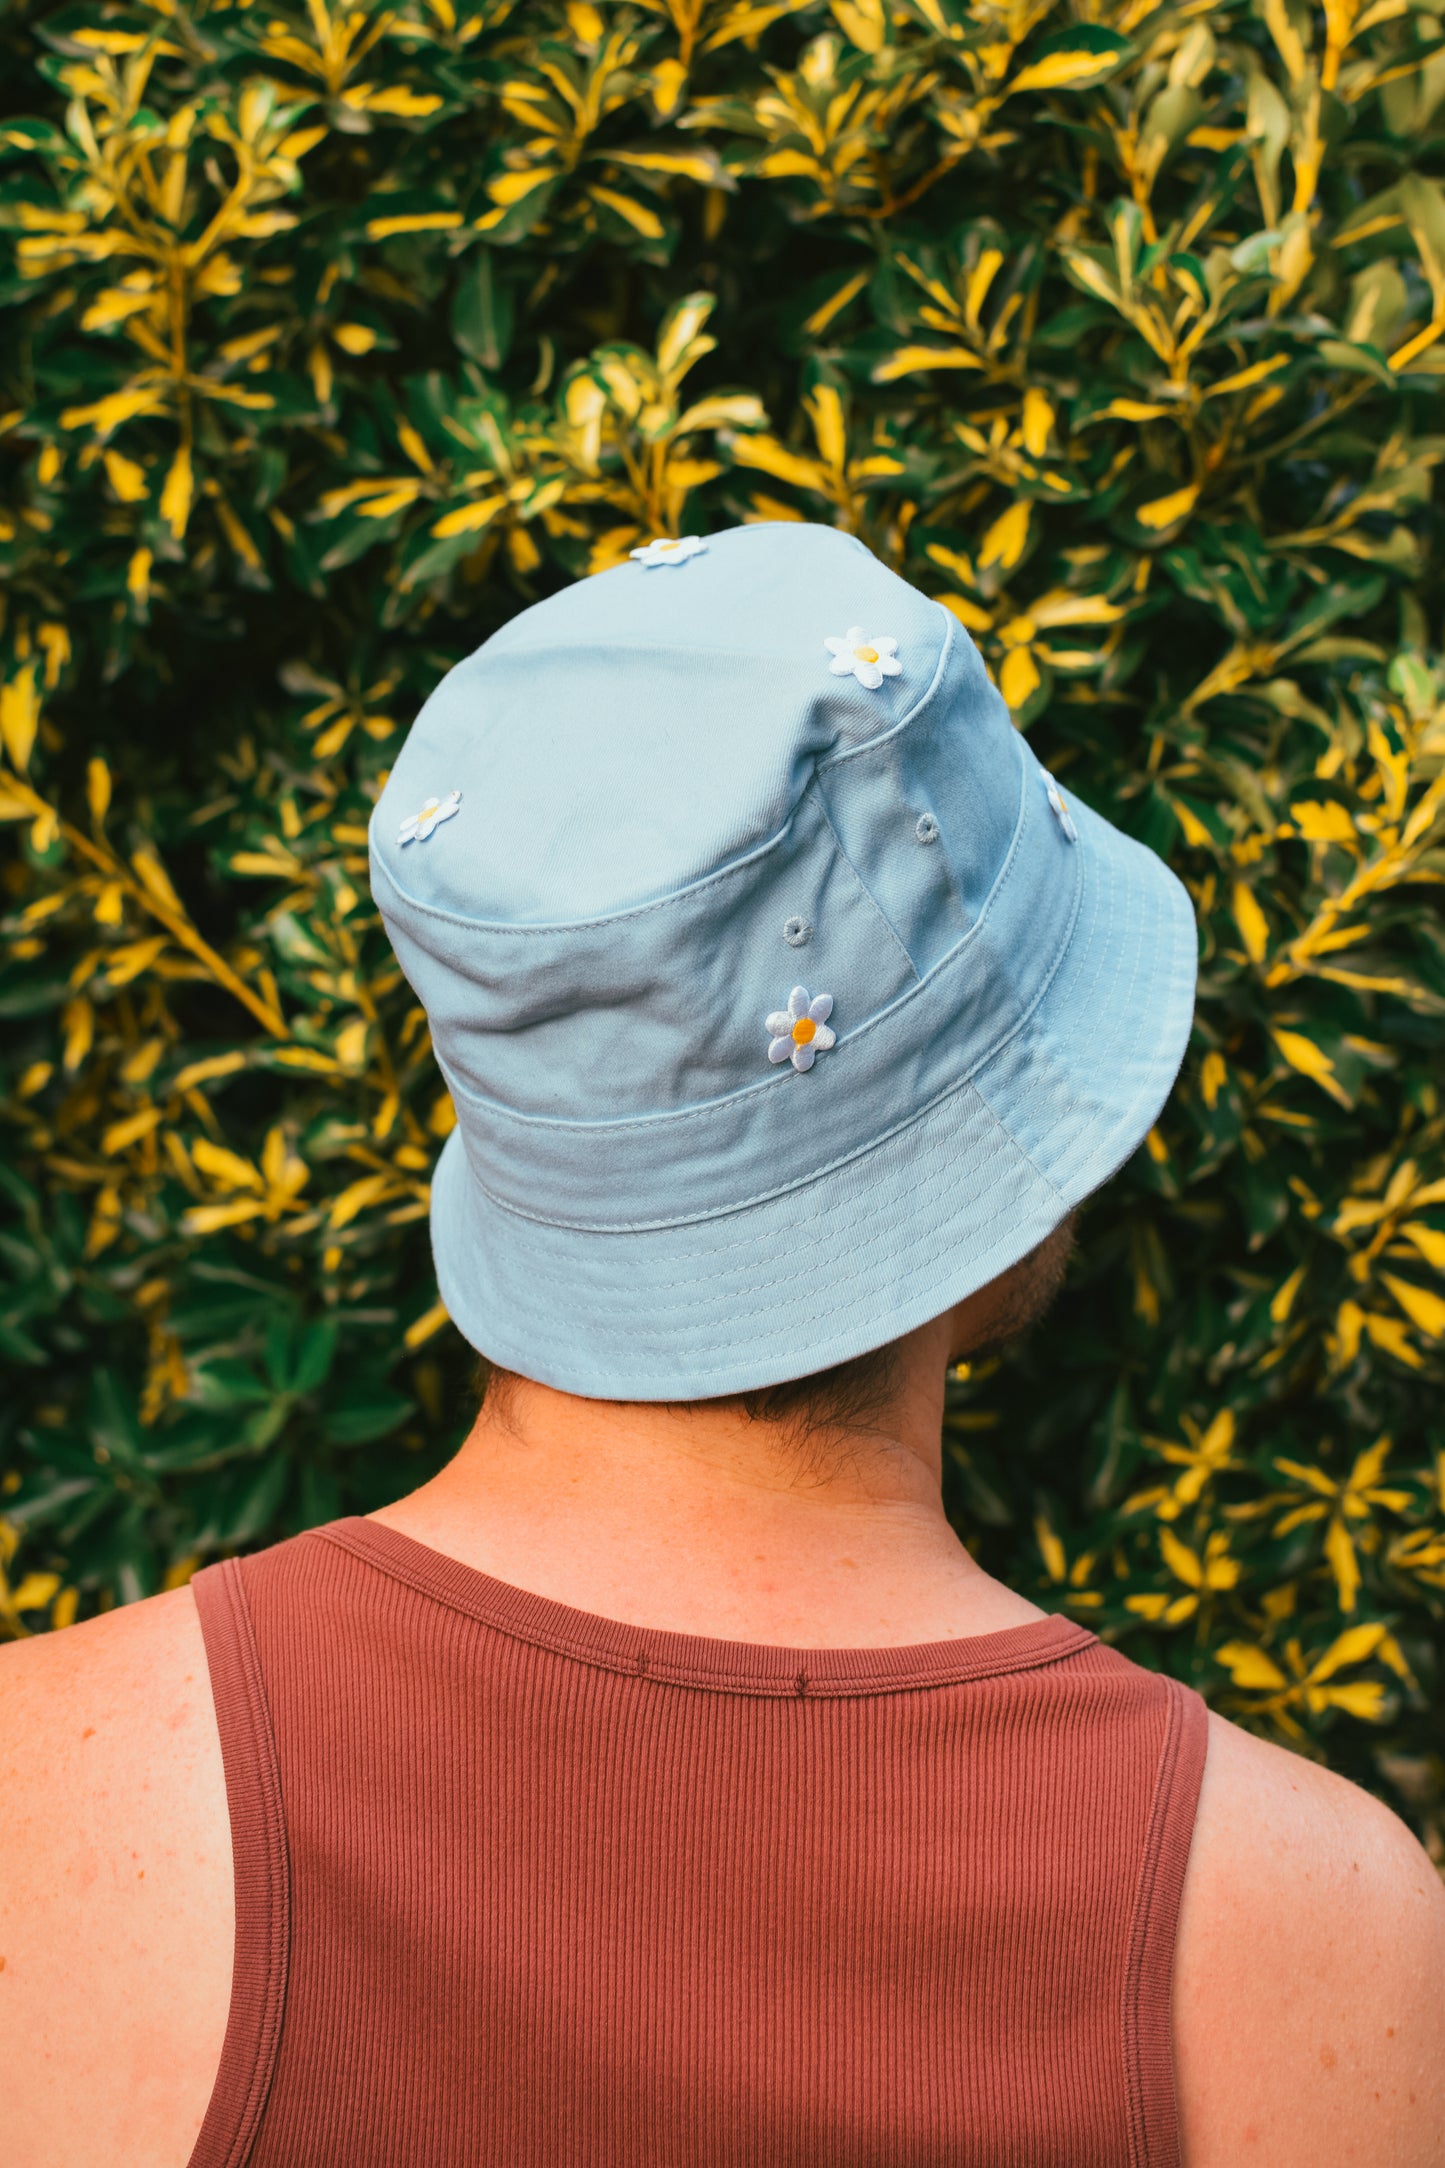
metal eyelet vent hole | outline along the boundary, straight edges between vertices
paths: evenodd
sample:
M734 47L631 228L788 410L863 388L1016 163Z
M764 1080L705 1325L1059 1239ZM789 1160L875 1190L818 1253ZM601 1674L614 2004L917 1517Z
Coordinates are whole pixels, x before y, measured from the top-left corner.
M938 840L940 833L939 822L930 812L919 816L915 829L916 838L921 844L932 845Z
M811 923L803 917L794 915L788 918L784 923L782 930L783 939L790 946L796 948L806 944L812 936L814 929Z

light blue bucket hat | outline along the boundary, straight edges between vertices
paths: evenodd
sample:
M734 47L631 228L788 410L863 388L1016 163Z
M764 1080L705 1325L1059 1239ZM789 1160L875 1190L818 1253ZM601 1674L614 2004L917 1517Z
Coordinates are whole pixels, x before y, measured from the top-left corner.
M373 891L402 967L424 1008L458 1118L434 1175L431 1234L441 1297L462 1334L492 1361L591 1398L663 1400L716 1396L799 1377L876 1347L938 1314L1022 1258L1139 1146L1169 1094L1189 1036L1198 948L1188 894L1155 855L1055 786L1020 735L961 624L835 529L780 521L664 544L524 611L448 674L420 712L376 807L370 832Z

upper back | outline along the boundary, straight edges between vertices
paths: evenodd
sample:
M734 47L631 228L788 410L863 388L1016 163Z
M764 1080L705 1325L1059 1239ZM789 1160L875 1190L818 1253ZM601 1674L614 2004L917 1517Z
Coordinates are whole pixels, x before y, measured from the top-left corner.
M1167 2154L1168 1978L1186 2168L1239 2160L1441 2162L1445 1900L1421 1850L1388 1812L1354 1788L1215 1719L1190 1850L1186 1697L1059 1620L954 1645L958 1676L907 1677L901 1649L845 1678L815 1649L799 1682L750 1652L747 1679L684 1676L704 1643L616 1627L608 1647L555 1645L585 1615L511 1591L505 1620L477 1614L502 1586L370 1524L349 1523L199 1578L199 1585L4 1654L0 1706L8 1749L0 1928L12 2143L54 2163L186 2168L203 2120L256 2125L252 2162L370 2158L341 2132L368 2116L387 2163L454 2158L466 2123L546 2136L551 2158L720 2160L751 2118L770 2158L1154 2161ZM231 1836L242 1898L236 1995L231 1982ZM1168 1828L1185 1881L1175 1947ZM607 2114L609 2153L573 2120ZM264 1988L285 1963L285 2013Z

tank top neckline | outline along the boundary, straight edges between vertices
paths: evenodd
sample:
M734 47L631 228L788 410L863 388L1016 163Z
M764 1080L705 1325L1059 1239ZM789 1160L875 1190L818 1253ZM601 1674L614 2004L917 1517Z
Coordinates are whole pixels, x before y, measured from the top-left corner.
M516 1587L365 1516L347 1516L306 1534L342 1547L383 1574L517 1640L613 1672L634 1674L671 1684L744 1694L849 1697L977 1680L1041 1668L1097 1643L1097 1636L1077 1622L1056 1614L986 1633L925 1643L854 1648L789 1646L705 1637L616 1621Z

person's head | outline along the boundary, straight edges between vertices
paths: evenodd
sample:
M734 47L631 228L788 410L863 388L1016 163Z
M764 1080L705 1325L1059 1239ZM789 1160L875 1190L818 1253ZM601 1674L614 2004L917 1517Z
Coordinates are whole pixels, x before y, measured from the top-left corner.
M1197 944L1187 893L1155 857L1059 788L1031 753L959 622L835 530L776 522L735 529L586 580L521 614L445 678L416 721L371 822L373 888L404 969L423 1003L458 1118L433 1182L433 1242L441 1294L461 1332L499 1369L595 1400L778 1406L875 1392L894 1348L938 1319L995 1314L983 1337L1005 1334L1058 1269L1072 1211L1137 1148L1168 1094L1189 1034Z

